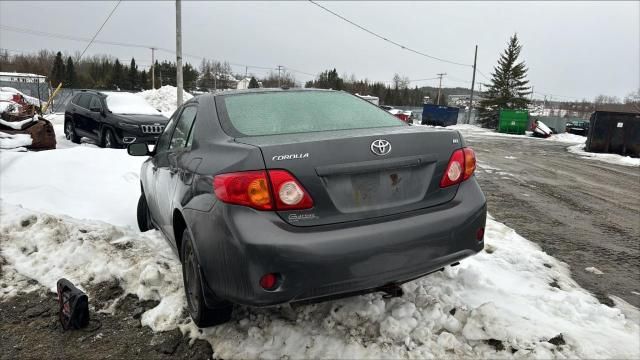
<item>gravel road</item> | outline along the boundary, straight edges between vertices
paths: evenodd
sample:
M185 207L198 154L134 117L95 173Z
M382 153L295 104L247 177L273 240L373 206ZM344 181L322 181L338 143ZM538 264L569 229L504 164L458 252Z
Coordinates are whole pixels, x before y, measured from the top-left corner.
M479 163L477 176L488 200L489 212L498 220L513 228L525 237L539 244L546 252L570 265L573 277L581 286L590 291L604 304L613 305L610 295L618 296L636 307L640 307L640 168L620 166L582 158L566 151L568 144L558 143L547 140L490 136L478 136L469 133L464 139L476 150ZM584 269L595 267L604 274L598 274Z

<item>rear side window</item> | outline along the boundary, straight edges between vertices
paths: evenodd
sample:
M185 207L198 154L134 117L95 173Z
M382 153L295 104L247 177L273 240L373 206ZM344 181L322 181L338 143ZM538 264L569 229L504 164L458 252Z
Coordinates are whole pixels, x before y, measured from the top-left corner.
M245 136L254 136L350 129L397 126L408 126L400 120L364 100L343 92L315 91L285 91L281 92L271 92L233 95L228 95L223 98L229 122L236 131Z
M78 100L77 101L77 105L86 109L89 109L89 103L91 99L92 96L88 94L82 94Z
M102 105L100 99L96 96L91 96L91 99L89 105L89 109L101 109L102 107Z

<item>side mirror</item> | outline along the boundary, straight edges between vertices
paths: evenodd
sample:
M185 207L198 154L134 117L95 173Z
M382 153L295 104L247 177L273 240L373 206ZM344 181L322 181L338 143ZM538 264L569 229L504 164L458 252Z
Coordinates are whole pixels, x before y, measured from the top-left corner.
M146 143L132 143L127 146L127 151L129 155L134 156L148 156L152 155L152 152L150 152Z

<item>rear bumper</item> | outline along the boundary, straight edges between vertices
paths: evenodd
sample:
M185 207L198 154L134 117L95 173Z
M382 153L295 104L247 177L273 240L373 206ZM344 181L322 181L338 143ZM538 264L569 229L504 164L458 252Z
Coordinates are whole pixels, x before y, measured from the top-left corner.
M274 213L257 211L244 207L232 206L218 202L209 212L185 210L185 215L194 239L206 287L210 293L233 302L253 306L265 306L314 299L377 288L390 283L401 283L427 274L481 251L485 243L476 239L476 231L486 225L486 200L476 181L473 177L460 185L456 197L448 203L417 212L408 217L401 214L374 219L368 223L327 225L312 227L293 227L282 220ZM283 275L280 287L273 291L263 290L258 283L262 275L273 272Z

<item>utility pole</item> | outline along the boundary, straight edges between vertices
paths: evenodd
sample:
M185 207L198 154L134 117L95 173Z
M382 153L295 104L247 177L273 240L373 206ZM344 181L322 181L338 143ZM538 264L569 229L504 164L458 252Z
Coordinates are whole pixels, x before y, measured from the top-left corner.
M245 66L245 79L247 77L248 71L248 66Z
M152 58L151 67L152 87L152 89L155 89L155 59L154 55L155 51L155 48L152 47L151 50L151 54Z
M176 77L177 87L177 106L181 106L183 103L183 81L182 58L182 45L181 22L181 0L176 0L176 49L177 71Z
M280 65L279 64L277 68L278 72L278 87L281 87L281 71L283 68L284 67Z
M444 75L448 75L445 73L440 73L436 75L438 75L440 79L439 80L439 86L437 99L436 104L439 105L440 101L442 83L442 78Z
M476 73L476 69L477 53L478 46L476 44L475 49L474 57L473 72L472 79L471 92L467 117L466 123L470 125L471 113L473 109L473 101L474 89Z

